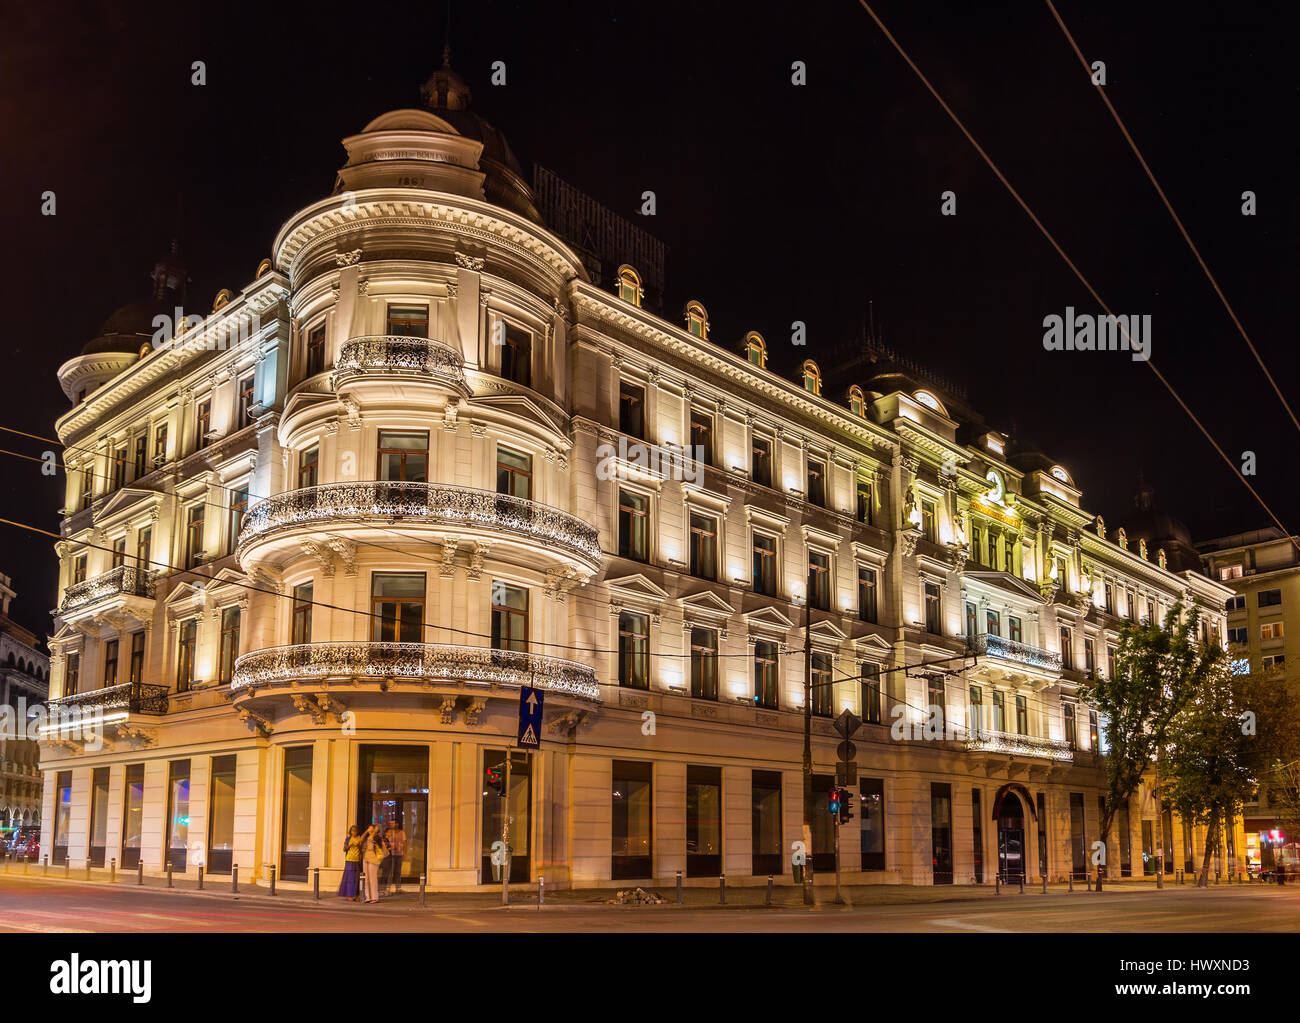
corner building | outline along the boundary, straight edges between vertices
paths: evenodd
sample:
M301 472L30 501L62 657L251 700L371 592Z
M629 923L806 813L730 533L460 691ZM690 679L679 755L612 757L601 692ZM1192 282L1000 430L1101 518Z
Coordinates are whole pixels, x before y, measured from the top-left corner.
M515 745L521 684L546 692L540 748L510 754L511 878L575 886L643 882L762 883L770 872L789 883L791 843L802 839L805 605L810 608L816 868L829 881L833 833L824 805L837 758L832 719L847 707L865 720L857 744L856 819L840 833L846 880L930 884L1081 872L1098 827L1097 723L1074 694L1086 671L1105 671L1121 616L1156 614L1190 595L1205 601L1204 630L1220 636L1225 588L1108 538L1065 469L1036 453L1018 453L959 399L887 353L850 390L838 391L811 360L794 381L770 371L761 334L716 343L703 304L689 303L681 327L647 311L635 267L597 285L567 243L547 229L505 140L469 109L469 89L445 64L425 86L426 107L383 114L350 139L334 193L291 217L252 282L156 348L146 318L176 302L186 283L177 252L157 265L153 301L126 306L59 376L73 407L58 423L70 466L52 675L55 704L100 716L106 739L98 750L58 725L43 746L45 846L56 862L229 873L263 884L274 866L282 883L337 885L348 825L398 818L409 838L403 873L445 890L492 883L491 844L500 838L502 801L483 781ZM1123 871L1140 870L1143 808L1134 800Z

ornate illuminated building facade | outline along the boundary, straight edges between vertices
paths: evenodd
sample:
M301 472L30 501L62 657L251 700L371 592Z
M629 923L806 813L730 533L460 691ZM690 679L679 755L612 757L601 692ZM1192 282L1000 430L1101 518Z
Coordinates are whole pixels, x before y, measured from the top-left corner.
M349 139L334 193L291 216L250 284L156 347L149 336L186 286L177 254L157 266L154 300L126 308L59 375L73 406L58 422L70 466L52 675L56 706L84 708L106 722L101 750L57 725L44 748L46 847L60 861L229 872L264 883L272 866L286 884L338 883L348 825L397 818L409 837L403 872L444 890L490 883L503 802L483 782L515 746L522 684L546 695L539 749L511 755L512 878L576 886L673 879L705 884L791 877L791 845L802 838L805 666L812 676L816 870L831 869L832 825L824 806L837 755L832 720L847 707L865 720L856 742L856 816L841 844L846 879L929 884L1081 871L1098 828L1097 720L1075 693L1088 672L1106 672L1123 618L1159 616L1176 601L1202 600L1205 634L1222 635L1225 588L1103 528L1066 467L1016 446L952 393L885 353L851 386L836 386L811 359L792 380L767 368L767 342L756 331L719 341L700 302L671 323L647 310L638 270L628 264L598 287L568 242L549 230L503 137L469 110L469 89L445 65L425 86L426 107L383 114ZM1140 873L1150 810L1138 800L1121 820L1123 872Z
M7 716L0 731L0 839L12 837L12 829L39 824L40 818L42 780L39 768L39 744L30 736L28 712L41 706L48 697L49 659L40 648L37 636L10 618L10 605L16 594L9 576L0 573L0 704Z

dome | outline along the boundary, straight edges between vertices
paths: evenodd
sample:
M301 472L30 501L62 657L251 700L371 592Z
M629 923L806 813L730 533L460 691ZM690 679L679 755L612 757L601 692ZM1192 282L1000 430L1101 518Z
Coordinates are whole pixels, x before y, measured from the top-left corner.
M156 330L155 318L159 316L174 317L178 306L183 306L188 276L179 259L177 244L173 241L169 255L156 263L151 275L154 285L153 296L123 305L110 315L104 322L95 338L83 347L82 354L89 355L110 353L137 354L144 340L150 339Z

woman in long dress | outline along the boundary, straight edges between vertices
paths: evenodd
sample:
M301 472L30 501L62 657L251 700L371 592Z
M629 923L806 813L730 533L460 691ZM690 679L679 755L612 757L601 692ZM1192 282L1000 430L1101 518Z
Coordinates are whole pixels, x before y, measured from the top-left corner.
M358 902L361 877L361 853L362 839L357 826L353 825L349 830L345 843L345 867L337 896Z

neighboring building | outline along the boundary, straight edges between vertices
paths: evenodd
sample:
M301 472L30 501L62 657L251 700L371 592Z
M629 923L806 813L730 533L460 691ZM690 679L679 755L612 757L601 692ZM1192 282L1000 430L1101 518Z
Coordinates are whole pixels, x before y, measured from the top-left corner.
M1235 660L1247 662L1250 671L1277 679L1279 683L1288 685L1300 697L1300 555L1293 540L1275 526L1198 543L1206 573L1235 591L1226 603L1229 652ZM1284 836L1282 824L1274 815L1264 791L1256 802L1247 805L1244 812L1247 850L1253 864L1271 868L1275 850L1280 844L1297 842L1300 836Z
M825 803L837 762L833 719L846 707L867 719L857 742L856 816L841 847L847 880L916 883L991 882L994 873L1082 874L1098 829L1098 722L1075 693L1088 672L1107 671L1121 623L1199 597L1206 630L1220 636L1227 588L1144 555L1085 510L1070 471L989 427L954 393L887 363L833 394L811 360L793 382L770 371L761 334L712 341L706 308L689 302L680 327L647 312L638 271L621 265L606 290L592 285L576 252L544 225L502 136L468 110L469 88L445 66L425 86L430 108L386 113L349 138L335 193L290 217L252 283L162 351L147 347L147 326L125 322L59 371L68 398L88 392L57 424L70 458L54 663L59 706L103 707L112 735L98 753L59 732L45 748L45 813L53 861L208 867L261 883L274 865L285 884L337 883L348 824L398 818L409 835L405 872L441 889L489 884L503 810L484 773L504 769L517 737L521 684L546 692L540 748L510 755L513 878L569 886L673 879L789 880L791 844L803 838L804 604L811 599L816 870L830 870L833 834ZM1144 809L1123 815L1120 872L1141 871ZM953 724L926 736L931 706Z
M9 707L8 727L0 730L0 830L40 823L42 779L39 768L39 744L25 736L29 711L43 705L48 695L49 673L49 658L40 648L37 636L9 618L10 606L15 594L10 577L0 573L0 704Z

